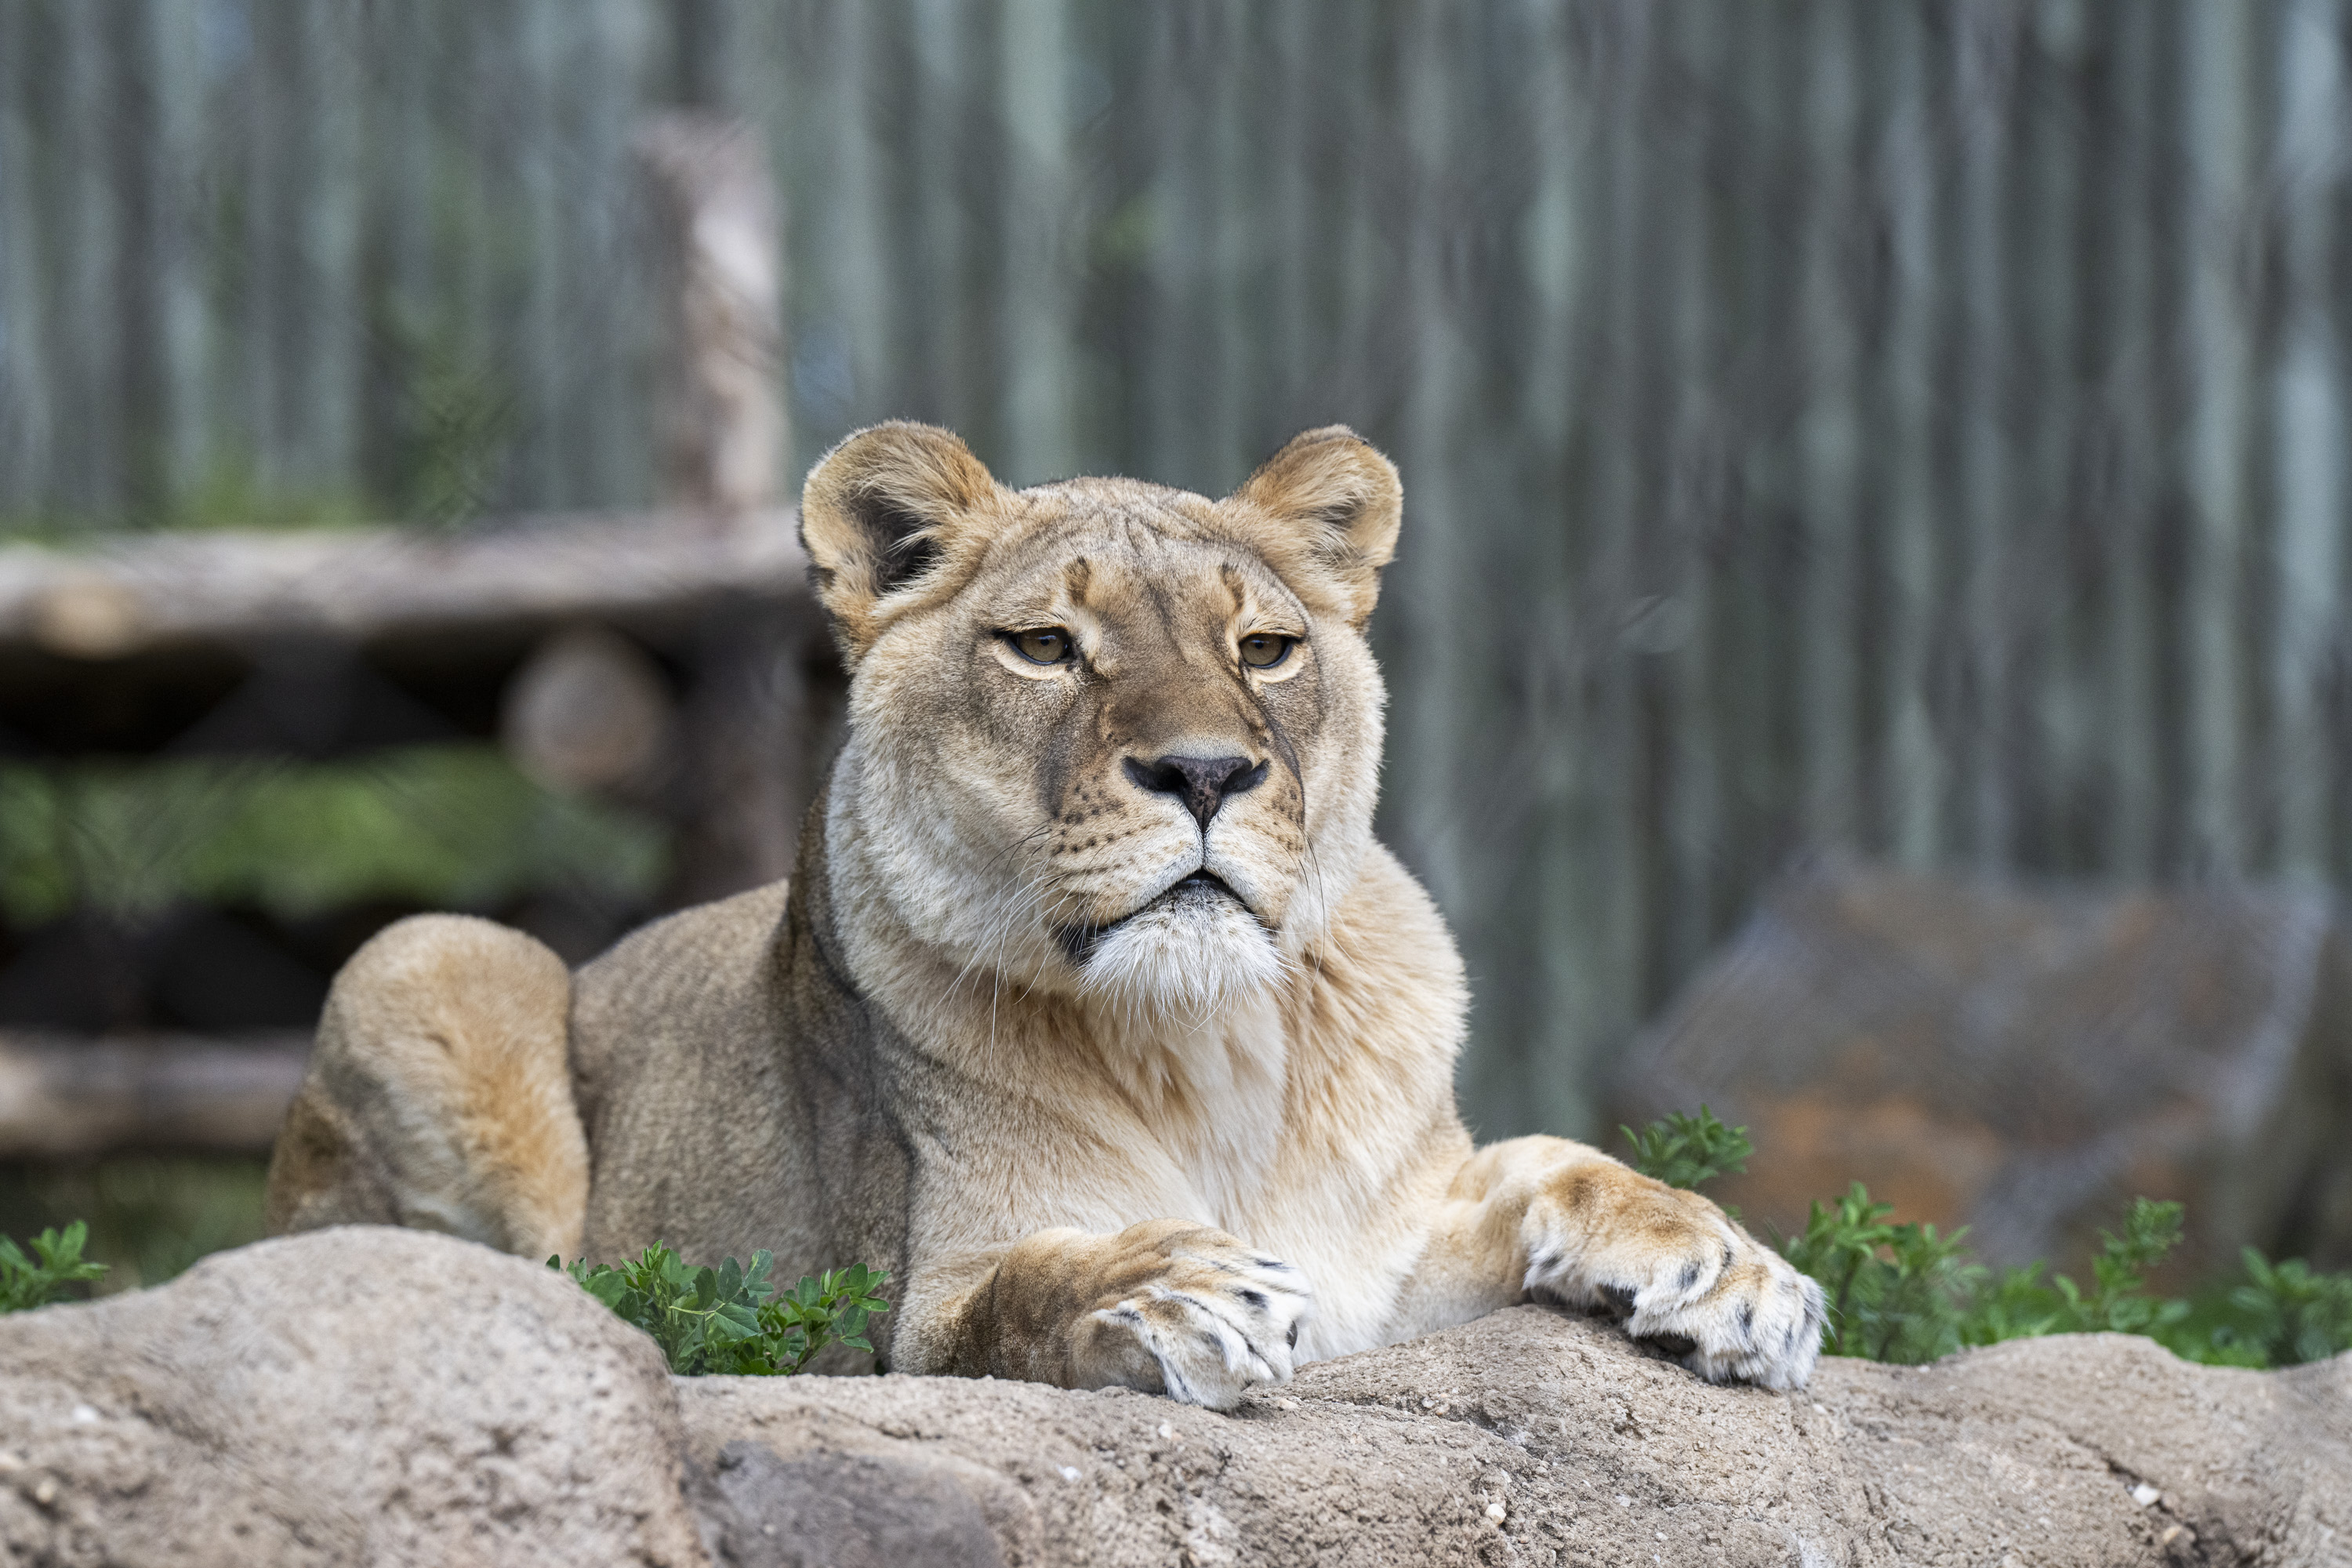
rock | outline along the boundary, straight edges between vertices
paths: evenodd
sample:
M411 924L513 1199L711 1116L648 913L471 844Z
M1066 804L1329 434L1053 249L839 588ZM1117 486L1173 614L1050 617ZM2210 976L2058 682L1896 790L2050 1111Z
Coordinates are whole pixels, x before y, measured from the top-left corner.
M558 1274L472 1244L405 1229L344 1226L218 1254L162 1289L0 1318L0 1563L35 1565L447 1563L689 1565L704 1562L695 1517L684 1502L677 1407L659 1350Z
M2101 1335L2015 1342L1916 1369L1832 1360L1796 1395L1707 1385L1598 1321L1528 1306L1387 1350L1315 1365L1229 1416L1131 1393L929 1378L668 1379L652 1345L551 1271L444 1237L357 1227L316 1232L216 1257L177 1283L141 1295L0 1319L0 1563L596 1563L1056 1568L1084 1564L1748 1564L2332 1563L2352 1561L2352 1357L2273 1374L2191 1367L2143 1340Z
M1002 1568L1003 1560L986 1518L970 1493L936 1467L825 1455L786 1461L755 1442L726 1444L698 1491L714 1558L731 1568Z
M1526 1306L1398 1347L1304 1368L1289 1388L1226 1416L1123 1392L1076 1394L1024 1384L917 1379L681 1380L689 1443L705 1463L744 1444L793 1458L857 1458L961 1486L985 1513L1010 1563L1246 1563L1872 1564L2022 1562L2085 1567L2174 1560L2209 1563L2352 1562L2352 1356L2278 1374L2193 1367L2145 1340L2106 1334L2012 1342L1918 1369L1831 1359L1808 1391L1791 1395L1707 1385L1596 1321Z
M1630 1054L1615 1098L1620 1120L1634 1124L1706 1103L1727 1121L1748 1126L1759 1149L1748 1173L1709 1188L1752 1224L1789 1233L1802 1227L1811 1199L1835 1197L1860 1178L1903 1219L1969 1226L1979 1255L2004 1265L2047 1258L2083 1279L2100 1228L2115 1228L2135 1195L2186 1202L2189 1229L2170 1279L2232 1267L2245 1244L2335 1268L2352 1263L2352 963L2324 900L2242 889L2098 896L1959 883L1836 865L1790 879Z

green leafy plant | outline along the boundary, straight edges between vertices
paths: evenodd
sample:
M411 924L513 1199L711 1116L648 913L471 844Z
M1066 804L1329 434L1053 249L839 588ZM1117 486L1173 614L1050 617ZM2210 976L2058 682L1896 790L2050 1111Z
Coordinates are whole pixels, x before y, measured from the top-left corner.
M1823 1343L1824 1352L1911 1363L1931 1360L1960 1347L1967 1306L1984 1271L1962 1251L1966 1228L1940 1236L1933 1224L1889 1224L1893 1205L1872 1201L1864 1184L1856 1181L1845 1196L1831 1204L1812 1203L1805 1231L1783 1243L1783 1252L1795 1266L1822 1283L1829 1297L1830 1315Z
M60 1232L50 1227L30 1240L34 1257L28 1257L13 1238L0 1237L0 1313L37 1308L58 1300L72 1283L97 1279L107 1272L106 1266L85 1261L82 1255L87 1237L87 1224L77 1219Z
M2188 1360L2265 1368L2319 1360L2352 1348L2352 1275L2317 1272L2300 1260L2274 1263L2247 1248L2242 1279L2212 1285L2189 1300L2150 1294L2147 1279L2183 1238L2186 1213L2179 1203L2137 1198L2117 1232L2103 1232L2088 1289L2039 1263L1995 1271L1977 1262L1967 1250L1965 1226L1946 1236L1931 1224L1894 1223L1892 1205L1874 1200L1858 1181L1838 1200L1813 1203L1803 1232L1779 1243L1791 1263L1823 1285L1831 1309L1823 1352L1903 1363L1925 1363L1961 1348L2046 1334L2107 1331L2149 1336ZM1754 1151L1744 1128L1727 1127L1703 1105L1696 1116L1672 1115L1625 1134L1635 1169L1675 1185L1689 1187L1742 1170Z
M2191 1311L2188 1300L2153 1298L2145 1289L2146 1276L2180 1242L2185 1212L2180 1203L2136 1198L2120 1234L2102 1231L2102 1249L2093 1262L2093 1288L2086 1292L2063 1274L2043 1283L2040 1263L2004 1271L1994 1285L1966 1303L1960 1335L1964 1344L1988 1344L2007 1339L2051 1333L2109 1331L2137 1333L2162 1339Z
M889 1310L877 1293L889 1276L858 1266L802 1279L792 1289L779 1292L767 1278L773 1258L768 1250L756 1251L747 1269L730 1256L717 1267L687 1265L671 1249L656 1242L636 1258L614 1266L548 1259L549 1268L562 1269L593 1297L657 1342L674 1372L682 1375L710 1374L785 1375L800 1372L826 1345L836 1343L870 1352L873 1348L864 1336L869 1317Z
M2352 1273L2327 1274L2313 1270L2300 1258L2273 1263L2250 1247L2242 1255L2244 1279L2218 1301L2192 1308L2187 1321L2166 1336L2177 1352L2193 1358L2250 1366L2276 1366L2319 1361L2352 1349Z
M1676 1187L1694 1188L1720 1175L1742 1173L1754 1148L1745 1127L1727 1127L1703 1104L1696 1117L1673 1112L1639 1132L1622 1125L1621 1131L1634 1148L1631 1164L1641 1173Z

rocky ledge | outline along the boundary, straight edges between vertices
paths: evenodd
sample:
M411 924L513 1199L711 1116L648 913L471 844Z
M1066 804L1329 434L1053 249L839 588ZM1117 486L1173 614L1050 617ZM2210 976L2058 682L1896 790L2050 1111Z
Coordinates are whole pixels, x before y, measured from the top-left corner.
M1132 1394L926 1378L671 1379L653 1345L548 1269L441 1237L357 1226L266 1243L213 1258L163 1289L0 1319L0 1562L10 1564L499 1563L940 1565L1253 1563L1884 1564L2352 1563L2352 1357L2274 1374L2194 1367L2142 1340L2103 1335L2015 1342L1916 1370L1833 1361L1798 1395L1711 1387L1587 1320L1527 1307L1398 1347L1306 1368L1291 1386L1224 1415Z

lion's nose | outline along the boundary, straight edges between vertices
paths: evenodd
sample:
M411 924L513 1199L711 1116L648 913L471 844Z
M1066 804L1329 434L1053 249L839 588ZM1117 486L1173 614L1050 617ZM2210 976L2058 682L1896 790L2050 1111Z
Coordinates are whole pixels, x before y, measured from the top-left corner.
M1204 829L1228 796L1252 789L1266 777L1267 764L1233 756L1212 758L1170 755L1147 761L1130 758L1124 762L1125 772L1135 784L1147 791L1177 795Z

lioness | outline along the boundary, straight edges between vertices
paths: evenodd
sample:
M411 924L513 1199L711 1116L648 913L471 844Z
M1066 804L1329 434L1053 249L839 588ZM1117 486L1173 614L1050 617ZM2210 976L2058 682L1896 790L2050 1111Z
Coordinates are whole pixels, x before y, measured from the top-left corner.
M1576 1142L1533 1136L1474 1149L1451 1093L1466 1005L1462 963L1431 900L1371 834L1385 692L1362 634L1400 529L1402 489L1389 460L1341 426L1300 435L1223 501L1123 479L1080 479L1009 491L948 431L896 422L850 437L806 480L802 536L851 674L849 736L807 821L792 880L662 920L572 974L532 939L474 919L427 916L388 929L340 973L269 1173L273 1228L376 1219L443 1229L529 1255L622 1256L661 1238L692 1259L773 1248L783 1277L858 1260L892 1271L897 1302L878 1360L888 1369L1143 1389L1223 1409L1306 1362L1394 1342L1533 1297L1612 1309L1704 1377L1800 1386L1818 1352L1822 1291L1699 1195L1666 1187Z

